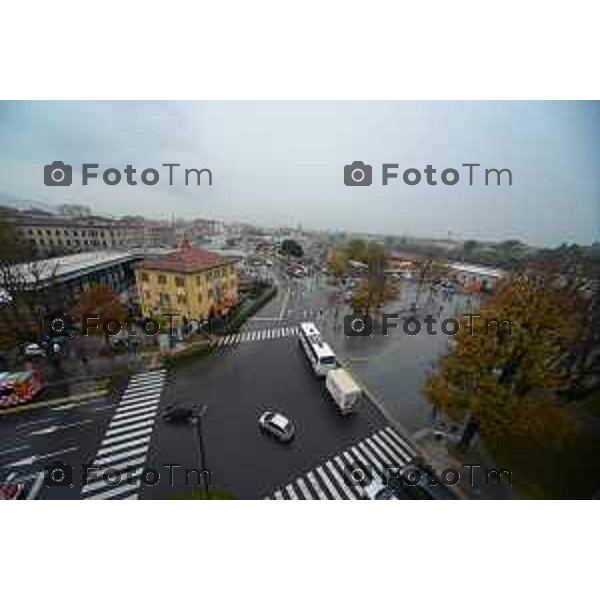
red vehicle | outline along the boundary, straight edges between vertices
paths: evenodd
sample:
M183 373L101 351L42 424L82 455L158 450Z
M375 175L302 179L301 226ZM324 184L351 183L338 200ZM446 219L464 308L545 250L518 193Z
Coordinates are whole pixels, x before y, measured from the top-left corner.
M19 404L28 402L34 398L37 393L43 389L43 385L41 377L39 373L35 371L24 371L22 372L4 372L0 373L0 409Z
M21 483L0 483L0 500L12 500L23 499L24 495L24 485Z

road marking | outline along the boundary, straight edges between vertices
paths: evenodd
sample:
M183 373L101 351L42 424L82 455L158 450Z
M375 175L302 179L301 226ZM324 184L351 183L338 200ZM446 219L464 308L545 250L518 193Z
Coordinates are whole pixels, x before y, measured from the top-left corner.
M47 435L65 429L73 427L77 427L86 424L94 422L89 419L81 421L64 425L54 425L38 430L27 433L30 436Z
M353 499L357 497L356 488L350 488L344 480L343 474L346 470L346 466L343 461L339 455L333 459L338 465L341 469L341 474L335 469L334 465L330 462L326 463L326 466L328 466L336 478L336 481L341 485L343 490L347 494L348 498Z
M304 496L303 500L304 499L308 500L313 499L311 493L308 488L304 482L304 480L300 478L298 478L295 483L298 487Z
M379 434L394 450L408 462L411 460L414 455L410 455L406 453L405 449L398 444L387 432L383 431L379 432Z
M128 491L133 491L137 490L140 486L141 482L139 480L130 484L121 485L111 488L106 491L93 495L88 496L83 499L88 500L100 500L109 499L115 496L117 496Z
M151 417L154 417L155 412L154 408L146 412L146 414L142 414L129 418L123 419L119 418L119 420L113 419L113 423L115 427L120 427L127 424L134 423L148 419ZM106 434L108 436L108 430Z
M18 452L24 449L30 448L29 447L29 445L24 445L16 447L7 449L0 451L0 456L3 455Z
M88 471L86 484L88 484L102 478L104 474L111 470L119 471L122 475L132 468L145 464L145 456L139 456L136 458L115 464L111 464L97 469L92 469L91 467L101 466L99 465L89 465L90 469Z
M35 462L51 457L69 453L77 450L79 446L72 446L67 448L56 451L42 455L32 455L10 464L4 466L4 468L13 468L23 466L31 466Z
M126 389L101 443L92 465L98 467L102 467L101 473L91 473L91 477L82 488L81 494L84 499L108 499L113 498L126 499L137 499L139 494L133 493L140 485L139 477L143 470L160 401L160 397L166 374L165 369L137 376L135 385L129 384ZM110 479L105 480L102 475L109 468L117 470L127 469L127 483L121 480L118 484L109 485ZM131 483L131 477L138 477L138 481ZM135 467L132 474L130 467ZM129 459L129 463L123 462Z
M160 396L153 396L149 398L144 398L136 399L136 402L130 403L124 405L120 405L114 413L120 415L129 413L130 411L134 411L144 407L148 407L160 403Z
M278 319L281 320L283 317L287 308L289 301L291 290L288 286L286 295L282 304Z
M11 414L33 410L39 408L45 408L60 405L70 401L78 401L105 395L108 389L104 389L61 398L44 401L35 401L8 408L0 409L0 415ZM73 406L78 406L75 402ZM56 408L51 410L57 410Z
M117 427L111 428L106 432L106 436L113 436L113 435L135 430L148 426L154 423L154 418L150 419L146 419L142 421L121 427Z
M101 447L104 448L113 444L141 436L144 436L151 433L153 428L148 426L147 428L138 430L114 436L115 437L105 437L101 444Z
M320 476L322 481L329 491L332 496L336 499L343 499L325 472L322 466L316 467L316 471Z
M118 484L116 478L114 482L109 476L105 479L101 476L93 480L86 483L84 492L82 489L82 494L87 494L103 488L108 488L110 489L125 486L127 482L133 483L132 479L139 478L144 468L138 468L134 470L129 469L122 471L114 469L114 473L119 475ZM107 467L103 472L107 474L112 471L112 467Z
M294 500L298 500L299 499L294 489L293 488L292 484L290 484L285 487L285 490L290 498L290 499Z
M20 424L16 426L16 429L20 429L22 428L29 427L49 422L49 421L53 421L58 417L49 417L47 418L41 419L34 421L29 421L25 423Z
M414 450L407 443L393 428L387 426L386 432L393 438L397 441L400 446L404 447L409 455L414 456L415 454Z
M134 456L144 454L144 462L145 460L145 455L148 451L149 445L146 446L135 448L131 450L113 455L110 455L104 458L96 459L94 460L93 464L98 466L110 464L111 462L126 459Z
M154 406L150 406L117 414L113 418L113 422L124 418L138 415L152 413L154 415L158 407L158 403Z
M131 398L123 399L119 404L119 406L126 406L134 404L142 400L146 400L155 399L160 397L160 392L156 392L151 394L138 396Z
M386 475L385 471L389 466L401 468L411 461L415 453L407 454L402 448L408 447L408 441L402 439L397 432L390 433L390 428L386 427L358 441L353 445L309 471L284 488L279 488L266 499L272 499L276 493L284 489L290 499L328 499L332 497L336 499L366 499L367 495L364 487L352 485L347 479L346 472L349 466L357 464L372 469L375 477L382 478ZM284 495L277 494L277 499L285 499ZM294 487L300 490L299 494L295 494ZM401 441L396 442L396 438Z
M41 488L45 475L43 471L38 473L37 477L34 483L28 493L26 497L27 500L35 500Z
M306 476L313 488L316 492L320 500L324 500L328 498L319 484L313 472L309 472Z
M97 453L97 456L101 456L111 452L136 446L149 443L150 439L150 435L143 438L140 438L112 446L104 447L100 448Z
M75 407L78 406L76 403L67 403L69 404L65 404L54 407L50 409L54 411L59 411L70 410Z

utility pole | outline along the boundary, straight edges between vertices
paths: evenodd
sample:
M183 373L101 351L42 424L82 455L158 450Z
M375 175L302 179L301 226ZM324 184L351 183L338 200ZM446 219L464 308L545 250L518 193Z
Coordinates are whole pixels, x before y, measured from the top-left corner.
M210 499L210 490L209 483L206 476L208 472L206 468L206 457L202 431L202 419L206 412L207 408L206 404L201 407L193 407L191 422L193 425L196 438L196 447L199 454L199 460L196 461L200 466L200 470L203 482L204 490L206 499Z

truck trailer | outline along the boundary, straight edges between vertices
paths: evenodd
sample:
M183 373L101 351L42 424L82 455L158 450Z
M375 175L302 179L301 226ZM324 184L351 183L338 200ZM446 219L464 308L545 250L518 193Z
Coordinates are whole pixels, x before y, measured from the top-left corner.
M348 371L342 368L337 368L329 371L326 376L326 388L342 414L348 414L352 412L356 404L362 395L362 390Z

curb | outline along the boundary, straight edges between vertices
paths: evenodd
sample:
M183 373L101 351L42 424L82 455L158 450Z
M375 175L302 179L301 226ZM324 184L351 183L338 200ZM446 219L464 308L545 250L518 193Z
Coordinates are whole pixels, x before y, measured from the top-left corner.
M66 397L37 402L30 402L4 409L0 409L0 416L33 410L37 408L43 408L64 403L73 402L104 395L109 390L107 388L102 389Z
M348 364L346 360L341 362L344 369L348 371L360 386L365 396L377 409L384 417L387 421L391 423L405 439L418 456L422 454L414 438L398 420L393 416L389 410L376 394L367 387L362 379L358 377Z

